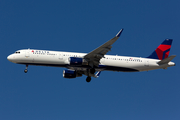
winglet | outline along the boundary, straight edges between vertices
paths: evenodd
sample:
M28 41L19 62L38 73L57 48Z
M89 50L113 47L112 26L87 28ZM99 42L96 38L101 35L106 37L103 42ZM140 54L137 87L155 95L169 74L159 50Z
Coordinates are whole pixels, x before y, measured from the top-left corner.
M117 34L116 37L120 37L121 34L123 30L122 28Z

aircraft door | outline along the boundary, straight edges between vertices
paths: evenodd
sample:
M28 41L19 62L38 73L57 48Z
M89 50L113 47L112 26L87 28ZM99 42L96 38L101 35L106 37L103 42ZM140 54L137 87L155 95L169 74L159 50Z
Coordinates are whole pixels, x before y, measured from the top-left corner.
M63 60L63 55L65 54L61 53L59 55L59 60Z
M25 55L26 58L30 57L30 50L28 50L30 49L26 50Z
M101 65L103 62L104 64L105 58L101 58L100 61Z
M145 60L145 66L149 66L149 60Z

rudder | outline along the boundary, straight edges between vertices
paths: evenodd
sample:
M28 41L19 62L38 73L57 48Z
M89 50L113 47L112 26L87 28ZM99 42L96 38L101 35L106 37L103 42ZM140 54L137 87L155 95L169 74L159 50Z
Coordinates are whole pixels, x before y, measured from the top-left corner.
M165 39L156 49L152 54L148 57L147 58L157 59L162 60L168 57L169 55L170 50L171 46L173 40L171 39Z

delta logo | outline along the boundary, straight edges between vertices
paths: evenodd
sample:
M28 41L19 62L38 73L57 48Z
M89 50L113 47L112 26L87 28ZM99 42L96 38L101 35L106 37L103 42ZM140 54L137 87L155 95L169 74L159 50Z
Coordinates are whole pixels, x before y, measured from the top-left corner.
M34 54L49 54L49 51L37 50L32 50L31 52Z

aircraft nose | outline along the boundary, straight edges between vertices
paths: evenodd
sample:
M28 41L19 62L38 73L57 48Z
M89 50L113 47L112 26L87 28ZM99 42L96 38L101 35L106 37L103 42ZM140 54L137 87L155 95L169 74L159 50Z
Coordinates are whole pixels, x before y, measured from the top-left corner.
M13 59L13 56L11 55L10 55L6 58L10 61L14 60Z

